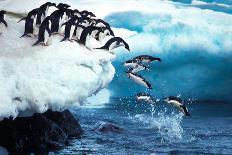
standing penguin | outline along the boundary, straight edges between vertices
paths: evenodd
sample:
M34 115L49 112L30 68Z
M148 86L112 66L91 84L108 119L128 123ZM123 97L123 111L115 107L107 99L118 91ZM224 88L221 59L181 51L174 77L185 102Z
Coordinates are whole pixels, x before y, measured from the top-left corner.
M42 13L38 11L40 10L38 9L33 9L33 10L29 12L27 16L18 21L18 23L22 21L23 20L25 20L25 28L24 33L21 37L27 36L26 35L30 37L30 35L35 35L34 32L34 27L35 29L38 14Z
M66 9L72 6L69 5L64 3L59 3L56 7L59 9Z
M4 18L4 16L6 13L6 11L2 10L0 12L0 34L1 34L3 30L1 29L3 29L3 25L6 27L8 27L8 25Z
M84 45L86 45L86 44L92 36L92 38L94 38L96 34L100 31L101 31L101 28L92 26L88 26L90 27L87 27L83 30L81 34L80 39L78 42Z
M42 22L47 16L48 11L51 6L57 7L56 6L56 4L55 3L47 2L45 3L38 8L40 10L41 14L38 14L36 24L37 25L39 26Z
M102 31L100 32L96 35L98 37L96 39L101 42L103 41L106 36L111 36L109 35L114 36L114 34L111 28L106 27L102 27Z
M40 43L44 43L44 46L48 46L48 39L51 35L51 18L49 15L48 18L47 16L41 24L39 30L38 38L37 42L36 42L32 45L34 46Z
M66 40L67 39L72 42L72 38L74 34L75 30L78 25L78 21L72 20L70 21L69 21L63 24L64 26L65 24L65 32L64 37L61 41L61 42Z

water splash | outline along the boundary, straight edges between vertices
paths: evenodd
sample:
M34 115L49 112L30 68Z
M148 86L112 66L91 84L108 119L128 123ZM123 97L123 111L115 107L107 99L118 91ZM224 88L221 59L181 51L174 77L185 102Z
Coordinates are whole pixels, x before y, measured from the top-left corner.
M167 109L163 110L157 109L157 107L155 106L151 106L150 112L152 112L149 115L145 114L137 114L133 116L130 116L130 119L133 121L142 123L145 127L146 128L153 129L157 130L157 132L161 138L161 143L164 143L177 142L181 141L183 136L183 132L184 132L182 127L181 124L184 115L182 113L178 113L178 114L174 112L169 113Z

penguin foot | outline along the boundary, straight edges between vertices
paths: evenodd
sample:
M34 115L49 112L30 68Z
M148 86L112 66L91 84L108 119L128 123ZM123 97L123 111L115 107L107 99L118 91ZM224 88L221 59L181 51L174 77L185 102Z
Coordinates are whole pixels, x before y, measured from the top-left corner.
M49 46L48 43L44 43L44 46Z
M58 33L59 35L64 36L64 34L60 33Z
M73 40L71 39L67 39L71 42L73 42Z

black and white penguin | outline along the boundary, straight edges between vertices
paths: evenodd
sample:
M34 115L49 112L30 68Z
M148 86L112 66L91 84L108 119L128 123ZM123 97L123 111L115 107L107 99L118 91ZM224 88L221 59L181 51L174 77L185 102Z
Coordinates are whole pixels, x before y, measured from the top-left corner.
M110 24L101 19L94 19L94 26L99 27L106 27L110 28Z
M71 14L72 14L69 9L62 9L54 11L50 16L51 18L52 25L51 29L52 33L60 33L62 24L66 22L69 18L70 16L71 18Z
M136 100L140 102L146 102L152 104L156 103L158 100L157 100L153 97L150 95L146 93L137 93L136 96Z
M129 71L127 72L126 72L128 76L129 79L131 79L138 84L143 86L149 89L152 89L152 87L150 83L146 81L143 77L135 73L133 73Z
M157 61L161 62L161 60L162 59L158 58L148 55L141 55L139 56L138 56L134 58L133 57L133 61L140 62L141 63L145 63L143 62L148 63L153 61Z
M24 34L20 37L22 37L26 36L31 37L31 35L35 35L34 36L36 35L34 31L35 28L38 15L41 14L40 10L38 9L33 9L33 10L29 12L27 16L18 21L18 22L22 22L20 21L25 20L25 25Z
M78 16L80 19L82 16L82 15L80 11L76 9L74 9L73 12L74 16Z
M85 16L91 18L96 17L95 14L86 10L82 10L84 11L81 11L82 16Z
M102 27L102 31L97 34L96 36L97 38L96 39L101 42L103 41L106 36L114 36L114 33L111 28L106 27Z
M34 46L40 43L44 43L44 46L48 46L48 40L51 35L52 31L51 33L51 18L49 15L48 18L47 16L41 24L39 28L38 40L32 45Z
M3 26L8 27L8 26L7 22L6 22L4 17L7 12L3 10L1 10L0 13L0 35L3 31Z
M129 60L123 63L124 68L125 67L136 68L137 65L138 67L139 63L138 62L131 60Z
M47 15L49 8L53 6L56 7L56 4L55 3L47 2L45 3L39 7L39 10L41 11L38 11L42 13L40 14L38 14L36 24L37 25L39 26L42 22L47 16Z
M67 39L72 42L72 39L77 26L78 26L78 21L76 20L77 21L73 20L69 20L69 21L63 24L64 26L65 24L65 32L64 37L61 41L61 42L66 40Z
M86 29L86 27L82 25L78 25L78 27L77 25L74 31L74 34L75 38L73 40L79 41L80 39L80 37L84 29Z
M147 70L148 72L149 69L150 68L142 64L138 64L138 65L134 67L129 70L130 72L135 73L145 70Z
M129 51L130 51L129 46L122 38L118 37L114 37L110 39L109 39L104 46L103 46L99 48L95 48L98 49L102 49L109 50L111 53L113 49L119 47L123 46Z
M179 98L174 96L170 96L163 99L165 100L165 101L170 104L175 106L176 107L183 113L187 116L191 116L187 108L182 99Z
M56 7L59 9L66 9L72 6L69 5L64 3L59 3Z
M90 27L86 27L82 32L80 38L78 42L84 45L86 45L87 41L89 41L90 38L95 38L95 36L100 30L101 32L101 28L92 26L88 26Z

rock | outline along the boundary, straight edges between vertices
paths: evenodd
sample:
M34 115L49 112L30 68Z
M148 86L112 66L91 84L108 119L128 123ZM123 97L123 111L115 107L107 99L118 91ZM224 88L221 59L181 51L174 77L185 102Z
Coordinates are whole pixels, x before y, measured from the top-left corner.
M93 130L101 132L122 132L123 130L124 129L114 124L106 122L101 121L98 123L97 124Z
M0 146L4 147L12 154L28 154L32 153L44 155L45 154L47 155L50 150L58 149L65 145L69 136L75 136L79 137L82 132L82 130L78 122L67 109L63 112L56 112L48 111L43 114L39 114L37 113L30 117L19 117L14 120L6 119L0 122Z
M82 132L83 132L79 123L77 119L75 119L73 115L72 115L70 111L66 110L61 113L59 112L53 112L50 110L44 113L45 116L56 123L69 137L75 137L80 136Z

